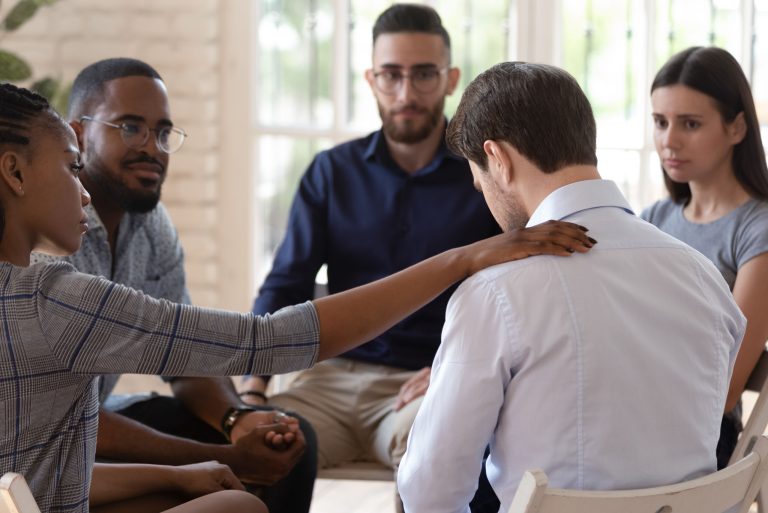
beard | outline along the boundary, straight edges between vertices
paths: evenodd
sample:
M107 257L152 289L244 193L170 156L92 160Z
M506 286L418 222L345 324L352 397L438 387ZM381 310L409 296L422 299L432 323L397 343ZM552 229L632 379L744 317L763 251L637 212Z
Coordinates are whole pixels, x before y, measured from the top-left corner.
M88 182L97 188L103 195L119 205L124 211L132 213L146 213L152 211L158 204L161 194L163 176L155 191L139 191L130 189L120 180L115 178L106 166L97 156L88 160L83 171L87 176ZM121 161L120 166L140 161L157 162L149 157L139 157Z
M530 219L530 217L526 211L524 205L515 194L508 199L506 203L506 207L505 217L506 223L502 228L505 232L523 228L525 227Z
M387 111L379 102L378 105L379 113L383 123L383 130L386 136L394 142L406 144L414 144L422 141L431 135L439 124L444 114L443 114L445 99L441 98L432 108L423 107L413 104L408 104L397 109ZM398 122L394 119L398 112L405 109L410 109L426 115L426 120L410 119Z

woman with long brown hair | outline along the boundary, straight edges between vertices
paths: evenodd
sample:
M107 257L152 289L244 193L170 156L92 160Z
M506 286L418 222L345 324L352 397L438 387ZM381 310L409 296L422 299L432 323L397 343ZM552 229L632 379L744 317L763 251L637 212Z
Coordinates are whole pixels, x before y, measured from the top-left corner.
M768 202L768 171L755 107L748 81L735 58L726 51L715 47L692 47L675 55L658 71L651 88L651 97L655 142L669 196L643 212L643 218L698 250L712 260L727 282L737 303L748 320L747 329L733 370L717 452L719 469L728 464L741 428L740 396L768 338Z

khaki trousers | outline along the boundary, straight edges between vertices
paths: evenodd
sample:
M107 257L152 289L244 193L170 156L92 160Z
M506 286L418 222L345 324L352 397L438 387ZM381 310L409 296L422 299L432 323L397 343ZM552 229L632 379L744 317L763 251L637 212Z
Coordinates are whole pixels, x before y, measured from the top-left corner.
M318 462L321 469L352 461L377 461L396 470L406 449L407 438L422 399L417 399L396 412L392 408L401 386L417 372L387 366L364 363L342 358L336 358L317 364L311 369L301 372L288 390L270 397L269 404L297 412L313 425L318 439Z

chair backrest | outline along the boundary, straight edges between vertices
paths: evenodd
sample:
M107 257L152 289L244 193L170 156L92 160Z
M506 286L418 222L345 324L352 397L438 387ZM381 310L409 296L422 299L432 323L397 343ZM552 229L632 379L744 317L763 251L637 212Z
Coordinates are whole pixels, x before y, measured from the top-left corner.
M548 488L547 476L539 470L525 472L508 513L722 513L730 510L746 513L757 495L768 470L768 438L761 436L755 445L753 452L735 464L713 474L678 484L643 489L620 491L592 491L568 490Z
M729 463L731 465L751 452L752 448L758 439L764 432L768 426L768 350L764 349L746 384L746 390L758 392L758 396L745 426L739 438L736 446Z
M16 473L5 473L0 480L0 513L40 513L38 506L23 476Z

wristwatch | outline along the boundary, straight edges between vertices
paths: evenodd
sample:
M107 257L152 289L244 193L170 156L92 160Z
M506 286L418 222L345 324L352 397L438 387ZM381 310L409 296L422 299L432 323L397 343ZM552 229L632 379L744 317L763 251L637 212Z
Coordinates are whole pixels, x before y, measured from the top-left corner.
M221 421L221 430L229 442L231 440L231 433L234 426L237 421L242 414L257 410L257 408L245 405L230 408L226 412Z

